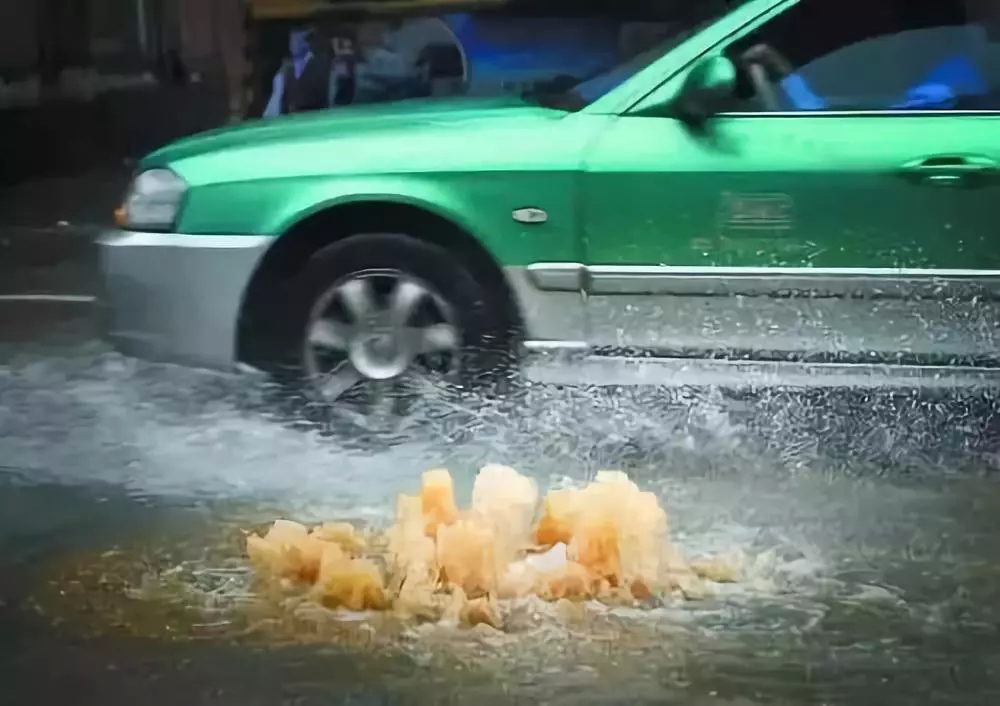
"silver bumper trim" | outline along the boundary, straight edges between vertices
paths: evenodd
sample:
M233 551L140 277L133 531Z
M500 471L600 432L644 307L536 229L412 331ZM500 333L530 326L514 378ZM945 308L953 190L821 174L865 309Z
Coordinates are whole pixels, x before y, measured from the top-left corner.
M112 230L104 233L98 240L99 245L113 247L133 247L203 249L253 249L265 246L273 240L274 236L258 235L193 235L173 233L136 232L132 231Z
M773 362L675 358L636 358L580 354L579 349L557 351L550 348L543 354L538 347L528 346L535 353L525 361L524 374L527 379L548 384L616 386L709 387L741 391L765 388L827 389L970 390L1000 389L1000 369L965 366L919 366L825 363Z
M115 230L105 233L98 241L103 290L101 301L106 336L114 346L126 355L205 368L233 370L237 365L236 332L244 293L261 257L274 238L267 236L225 235L192 235L173 233L146 233Z
M819 297L861 297L883 299L922 297L940 300L980 297L1000 298L1000 270L893 268L840 268L689 266L647 266L585 265L577 263L536 263L527 268L528 275L538 289L550 292L584 291L592 295L639 295L729 297L733 296L774 297L800 296Z

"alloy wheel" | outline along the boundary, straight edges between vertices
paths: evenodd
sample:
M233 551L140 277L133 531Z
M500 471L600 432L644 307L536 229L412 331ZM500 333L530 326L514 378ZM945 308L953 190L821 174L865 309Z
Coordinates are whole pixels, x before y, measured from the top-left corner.
M353 273L335 283L317 299L309 314L303 348L303 366L310 383L310 393L322 403L350 409L367 419L396 417L405 412L402 408L440 381L453 382L459 367L462 339L453 308L429 283L397 270L372 270Z

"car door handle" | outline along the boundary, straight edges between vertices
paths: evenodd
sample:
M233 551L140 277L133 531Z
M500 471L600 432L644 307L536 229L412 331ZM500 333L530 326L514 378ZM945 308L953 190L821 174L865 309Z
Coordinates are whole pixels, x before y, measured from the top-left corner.
M902 170L903 176L919 183L938 186L961 186L976 182L981 183L983 177L1000 175L1000 167L997 162L986 157L975 155L942 155L917 159L903 165Z

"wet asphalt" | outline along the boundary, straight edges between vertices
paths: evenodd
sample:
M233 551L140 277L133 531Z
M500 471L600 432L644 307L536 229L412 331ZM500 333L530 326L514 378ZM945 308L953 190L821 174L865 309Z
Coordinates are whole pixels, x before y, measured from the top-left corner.
M103 173L30 184L0 194L0 646L0 705L69 700L81 704L387 704L391 703L988 704L1000 702L1000 481L997 471L997 405L991 399L933 400L842 395L819 398L778 392L738 403L710 392L536 390L512 404L471 403L448 425L406 444L356 443L272 416L248 382L121 358L98 340L91 303L97 291L94 242L122 189L123 174ZM586 631L543 636L529 631L461 658L430 660L418 649L362 654L342 645L195 634L146 608L107 581L71 600L64 568L84 557L98 565L107 549L137 545L135 566L183 553L197 565L228 527L266 522L279 514L304 520L340 518L386 523L398 491L413 490L422 469L443 464L455 472L459 493L467 493L476 467L490 460L508 463L536 477L543 489L586 479L598 467L621 467L662 498L677 541L691 554L744 550L758 568L761 586L620 620L614 640L597 651Z

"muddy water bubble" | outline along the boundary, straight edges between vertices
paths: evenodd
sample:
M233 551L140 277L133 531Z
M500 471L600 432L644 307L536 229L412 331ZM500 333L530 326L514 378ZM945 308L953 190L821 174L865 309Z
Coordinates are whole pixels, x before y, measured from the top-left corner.
M554 603L552 614L567 622L582 622L588 609L579 601L596 600L608 605L649 606L654 598L673 595L690 598L706 595L705 581L735 581L740 567L728 565L726 557L713 557L690 563L670 540L667 516L655 494L643 491L621 471L602 471L586 487L551 491L539 508L539 492L535 481L506 466L488 465L481 469L474 482L470 507L461 509L455 499L453 481L448 470L436 469L423 473L419 495L400 495L393 524L363 540L349 523L329 523L310 528L290 520L276 520L264 535L248 534L246 540L247 552L260 584L286 593L302 595L328 608L349 611L385 611L405 620L432 621L503 629L518 599L535 598Z

